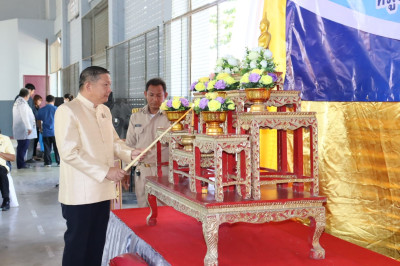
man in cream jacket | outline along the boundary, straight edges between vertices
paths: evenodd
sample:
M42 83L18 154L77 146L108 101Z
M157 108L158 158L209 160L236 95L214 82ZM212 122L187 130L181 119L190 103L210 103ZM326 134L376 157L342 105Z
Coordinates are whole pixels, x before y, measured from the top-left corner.
M101 265L101 262L110 210L110 200L116 197L115 182L120 181L127 173L114 165L115 158L119 158L126 162L131 162L142 150L131 150L118 136L112 125L112 117L109 109L104 105L111 91L111 80L108 70L92 65L81 72L79 84L80 90L78 96L72 101L61 105L57 110L55 116L55 135L60 157L60 167L59 200L61 204L63 217L66 219L67 229L64 236L65 244L62 266L71 265L75 266L82 265Z

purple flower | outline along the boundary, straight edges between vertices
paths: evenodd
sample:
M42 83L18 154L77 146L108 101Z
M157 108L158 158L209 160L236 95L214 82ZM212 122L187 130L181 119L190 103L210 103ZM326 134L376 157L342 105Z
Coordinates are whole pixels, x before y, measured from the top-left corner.
M202 98L199 103L199 106L201 109L205 109L208 105L209 100L206 98Z
M249 81L253 83L255 83L259 81L261 77L259 74L255 73L251 73L249 76Z
M172 106L172 100L168 100L166 104L167 106L171 108Z
M222 105L225 101L225 99L221 97L217 97L215 100L219 101Z
M273 73L268 73L268 75L272 77L273 82L276 82L277 80L277 76Z
M217 89L222 90L226 88L226 84L224 80L219 80L215 83L214 87Z
M206 89L207 89L209 81L208 83L208 81L204 83Z
M192 83L190 89L192 91L196 90L195 89L195 87L198 82L199 81L196 81Z
M187 107L189 106L189 103L187 99L185 98L180 98L180 99L182 106Z

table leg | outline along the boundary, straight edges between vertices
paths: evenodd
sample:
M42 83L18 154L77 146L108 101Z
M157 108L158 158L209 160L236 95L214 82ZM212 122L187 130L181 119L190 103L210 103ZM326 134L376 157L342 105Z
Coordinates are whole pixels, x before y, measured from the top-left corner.
M218 232L220 223L216 215L212 216L207 216L202 222L203 233L205 240L207 248L207 252L204 261L204 265L207 266L211 266L218 265Z
M146 220L147 221L147 225L152 226L153 226L157 224L157 220L156 219L158 214L157 203L157 199L154 195L148 194L148 198L147 198L149 206L150 206L150 211L151 211L149 215Z
M310 222L311 234L309 239L311 246L310 254L310 258L317 259L324 259L325 257L325 251L322 247L319 242L320 237L322 234L325 228L326 219L325 216L325 207L320 207L322 208L318 208L314 217L309 216Z

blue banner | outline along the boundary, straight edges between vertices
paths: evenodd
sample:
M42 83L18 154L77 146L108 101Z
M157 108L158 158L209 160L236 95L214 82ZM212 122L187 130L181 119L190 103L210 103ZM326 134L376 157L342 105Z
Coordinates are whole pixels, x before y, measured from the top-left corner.
M400 101L400 9L400 0L378 0L374 1L342 0L328 0L310 1L288 0L286 14L287 68L285 83L285 89L302 90L302 100L315 101Z

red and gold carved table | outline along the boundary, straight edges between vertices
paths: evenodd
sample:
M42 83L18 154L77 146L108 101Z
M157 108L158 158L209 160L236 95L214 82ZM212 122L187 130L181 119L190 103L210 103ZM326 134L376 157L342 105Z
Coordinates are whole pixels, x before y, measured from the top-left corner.
M300 111L301 107L300 91L290 90L271 90L270 99L266 102L266 106L271 106L278 107L278 111L284 111L288 107L293 107L295 111ZM235 110L239 112L244 111L245 105L249 104L248 103L246 96L245 90L233 90L231 91L226 91L226 97L234 101L237 107ZM193 93L194 98L204 97L204 93Z
M202 223L203 233L207 249L204 261L204 265L218 265L218 236L219 226L224 223L231 223L242 222L259 224L269 222L277 222L295 218L305 219L309 218L311 222L309 239L311 246L310 257L316 259L323 259L325 256L325 251L321 246L319 242L320 237L325 227L325 209L323 205L326 201L325 197L314 196L307 192L296 192L289 188L278 188L274 185L268 185L261 187L261 196L259 200L245 200L233 191L224 191L224 202L217 202L214 195L209 190L208 194L202 194L191 192L188 186L186 178L180 181L187 183L181 183L171 184L166 176L162 177L146 177L145 191L150 205L151 212L147 219L148 225L156 226L157 220L157 199L181 212L198 220ZM267 249L269 244L273 244L273 241L265 241Z
M302 190L305 182L311 183L311 194L317 197L319 192L318 175L317 132L317 123L316 114L312 112L237 112L237 122L239 127L246 131L251 135L252 158L252 194L254 199L260 199L260 185L265 184L287 183L294 182L294 189ZM265 128L276 129L285 133L289 130L293 130L293 152L294 158L293 173L289 173L287 169L287 148L286 137L284 143L280 143L278 151L278 170L267 173L263 172L263 178L260 178L260 153L259 136L260 128ZM310 131L310 176L303 176L303 129L307 127Z
M195 134L195 138L193 144L195 159L194 165L195 169L196 191L201 192L201 181L213 184L215 189L215 198L218 202L223 200L223 193L224 187L236 186L236 190L238 194L246 199L251 197L251 178L250 169L251 165L250 144L249 135L224 135L212 136L204 134ZM208 154L213 153L213 173L214 181L211 181L203 175L201 162L203 154Z

